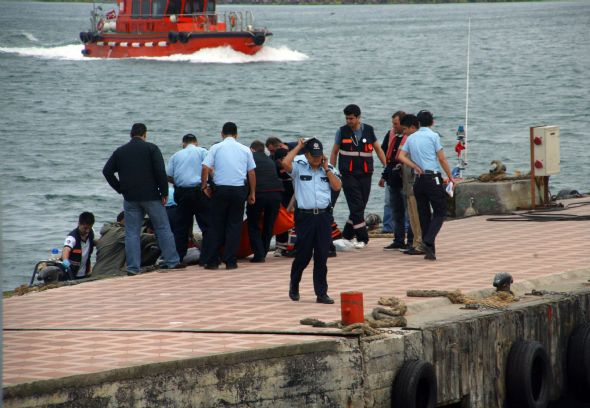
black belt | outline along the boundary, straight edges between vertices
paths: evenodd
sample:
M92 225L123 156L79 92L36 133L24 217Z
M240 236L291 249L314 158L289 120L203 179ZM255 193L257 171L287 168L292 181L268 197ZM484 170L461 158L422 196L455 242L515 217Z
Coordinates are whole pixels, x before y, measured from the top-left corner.
M317 214L321 213L328 212L332 209L331 208L319 209L302 209L298 208L297 210L302 213L307 214Z
M419 174L418 176L425 176L432 177L441 176L441 173L439 172L435 172L431 170L425 170L423 174Z
M200 185L196 185L198 186L190 187L186 187L176 186L175 189L180 190L189 190L191 191L196 190L200 190Z

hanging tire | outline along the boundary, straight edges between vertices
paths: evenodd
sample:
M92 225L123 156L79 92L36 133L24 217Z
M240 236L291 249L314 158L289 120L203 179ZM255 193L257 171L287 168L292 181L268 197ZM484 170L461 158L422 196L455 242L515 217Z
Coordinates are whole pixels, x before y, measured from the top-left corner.
M255 33L253 40L255 45L259 46L265 43L265 35L263 34L257 33L256 35Z
M178 34L178 38L180 42L184 44L188 43L188 42L190 38L190 33L184 32L179 32Z
M82 42L83 43L87 43L89 41L88 34L87 32L80 32L79 35L79 37Z
M168 34L168 36L169 42L174 44L175 43L178 41L179 36L178 32L172 31L171 30Z
M590 323L585 323L576 327L571 334L568 341L567 358L567 370L569 390L578 397L583 400L590 400L590 327Z
M509 353L506 368L506 382L507 398L511 407L526 408L546 408L549 402L550 360L548 355L542 344L536 341L517 341L513 345Z
M436 403L437 391L437 384L436 375L433 365L422 360L413 360L411 361L406 361L397 374L393 386L391 399L393 408L434 408Z

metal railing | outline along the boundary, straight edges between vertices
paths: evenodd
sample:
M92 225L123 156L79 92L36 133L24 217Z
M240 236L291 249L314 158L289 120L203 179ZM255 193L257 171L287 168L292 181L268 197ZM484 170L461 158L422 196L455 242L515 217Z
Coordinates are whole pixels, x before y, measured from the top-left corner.
M253 15L251 11L225 11L224 14L224 21L226 25L226 31L252 31L254 28L254 19Z

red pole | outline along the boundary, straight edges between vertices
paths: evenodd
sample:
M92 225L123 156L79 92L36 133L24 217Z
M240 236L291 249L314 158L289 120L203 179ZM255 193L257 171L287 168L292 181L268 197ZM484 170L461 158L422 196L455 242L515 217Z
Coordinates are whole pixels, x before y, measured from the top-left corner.
M530 127L530 165L531 195L531 209L535 209L535 170L534 163L535 159L534 154L534 141L533 143L534 135L534 127Z

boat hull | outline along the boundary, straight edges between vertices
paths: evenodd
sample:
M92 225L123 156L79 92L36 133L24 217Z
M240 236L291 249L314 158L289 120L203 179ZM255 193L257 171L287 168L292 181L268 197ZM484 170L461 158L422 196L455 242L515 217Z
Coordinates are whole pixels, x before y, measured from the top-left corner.
M86 57L103 58L126 58L170 56L176 54L191 54L202 49L228 46L237 51L251 56L261 50L266 35L248 32L210 32L208 33L193 33L183 42L177 39L171 40L167 32L160 35L144 34L140 35L112 34L105 34L91 42L86 43L82 52Z

